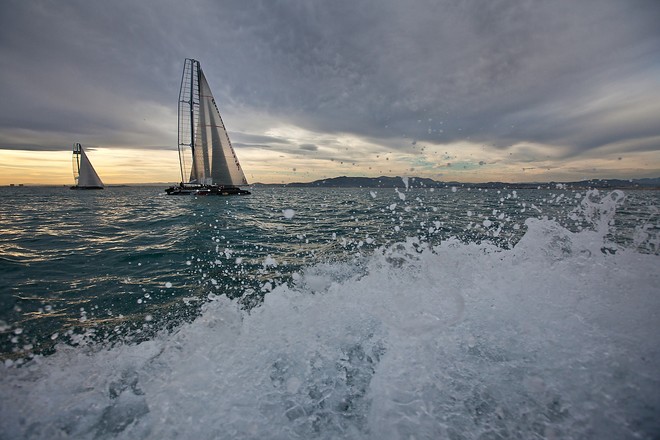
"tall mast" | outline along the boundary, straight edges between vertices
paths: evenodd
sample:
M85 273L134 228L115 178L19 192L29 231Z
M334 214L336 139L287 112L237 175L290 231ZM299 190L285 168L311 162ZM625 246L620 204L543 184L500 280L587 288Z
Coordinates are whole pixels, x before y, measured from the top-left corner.
M186 170L187 164L187 148L189 147L193 158L195 150L195 122L198 115L194 107L199 105L199 62L193 59L187 58L184 64L179 94L178 109L178 145L181 173L181 182L187 182L189 178L187 174L190 170Z
M73 147L73 164L74 180L77 185L79 177L80 169L80 156L81 144L79 143L75 143Z
M185 182L185 178L184 176L185 170L184 145L182 142L182 133L183 129L182 124L182 103L184 98L184 86L186 77L187 63L187 59L184 64L180 89L179 94L177 114L178 118L178 129L177 144L179 155L180 162L181 182Z
M194 117L194 84L195 66L199 62L191 58L190 70L190 114L190 143L193 156L194 157L195 144Z

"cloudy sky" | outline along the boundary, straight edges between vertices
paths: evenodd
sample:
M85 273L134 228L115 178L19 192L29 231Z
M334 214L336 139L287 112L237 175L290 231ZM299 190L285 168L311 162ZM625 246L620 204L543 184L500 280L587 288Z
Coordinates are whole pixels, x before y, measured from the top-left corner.
M404 175L459 181L563 181L590 178L660 177L660 0L194 0L103 0L3 0L0 4L0 183L72 183L71 145L80 141L105 183L179 181L176 108L184 58L199 59L214 94L249 182L307 181L340 175L359 176Z

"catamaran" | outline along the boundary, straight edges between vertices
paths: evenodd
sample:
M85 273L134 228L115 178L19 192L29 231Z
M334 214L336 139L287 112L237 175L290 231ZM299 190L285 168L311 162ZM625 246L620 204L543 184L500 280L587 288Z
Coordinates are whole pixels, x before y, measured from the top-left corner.
M104 185L92 165L82 147L80 143L75 143L73 146L73 159L72 157L74 179L76 183L74 186L70 187L70 189L104 189Z
M178 104L178 147L182 182L165 190L170 195L246 195L251 193L239 187L248 184L221 117L208 83L201 68L199 61L192 59L185 59Z

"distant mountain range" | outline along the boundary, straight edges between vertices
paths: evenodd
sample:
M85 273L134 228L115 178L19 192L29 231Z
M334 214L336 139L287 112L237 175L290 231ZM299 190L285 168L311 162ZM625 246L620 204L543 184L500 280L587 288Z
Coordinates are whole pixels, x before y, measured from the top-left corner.
M507 188L520 189L531 188L555 188L562 186L569 188L638 189L660 189L660 178L649 178L625 180L621 179L595 179L572 182L548 182L512 183L496 182L474 183L461 183L453 181L448 182L438 181L428 178L412 177L406 178L406 182L402 177L392 177L384 176L371 178L367 177L354 177L343 176L318 180L311 182L297 182L285 184L267 184L257 183L253 186L302 187L338 188L342 187L383 188L400 188L404 187L415 188L442 188L446 187L481 188Z

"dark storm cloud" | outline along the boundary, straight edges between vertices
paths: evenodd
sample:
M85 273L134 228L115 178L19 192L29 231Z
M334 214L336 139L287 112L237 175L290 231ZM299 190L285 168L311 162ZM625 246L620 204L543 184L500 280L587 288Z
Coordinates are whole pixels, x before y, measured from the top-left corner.
M231 138L243 143L248 144L253 144L260 143L264 144L271 143L284 144L288 144L291 142L288 140L283 138L272 136L256 135L247 133L235 132L230 132Z
M239 149L266 149L290 155L296 155L312 153L319 150L318 146L310 144L302 144L297 146L287 142L276 142L264 143L258 143L232 142L233 146ZM328 159L323 156L315 155L316 158L323 159Z
M2 149L9 150L34 151L72 151L72 146L66 145L51 145L43 144L37 145L24 143L18 144L14 144L4 143L2 145ZM87 151L89 147L85 147L85 151Z
M649 0L560 0L551 2L538 0L417 0L404 2L383 0L314 2L308 0L272 1L114 1L23 2L9 0L0 4L0 93L0 146L18 144L12 130L30 130L26 144L53 144L52 132L68 142L70 136L120 139L122 134L152 138L155 145L176 137L176 102L183 59L189 56L200 60L226 121L236 121L245 137L236 144L281 144L287 141L259 134L260 120L245 121L245 115L263 114L286 123L321 132L349 132L393 145L392 139L407 138L441 143L467 139L502 147L523 141L561 145L566 156L614 143L623 143L628 150L647 150L653 136L660 136L658 114L660 66L660 2ZM145 121L163 117L167 127L148 125Z

